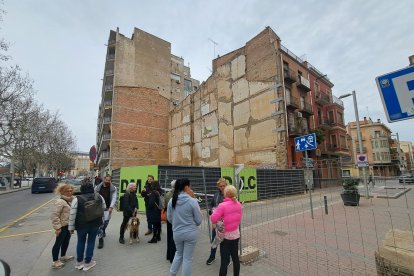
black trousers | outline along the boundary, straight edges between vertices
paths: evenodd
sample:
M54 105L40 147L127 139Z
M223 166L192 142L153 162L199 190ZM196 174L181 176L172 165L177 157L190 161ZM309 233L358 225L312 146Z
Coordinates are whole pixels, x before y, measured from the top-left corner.
M120 227L120 238L124 239L124 235L126 228L127 225L131 217L132 216L125 216L124 214L122 223Z
M167 221L167 253L166 257L172 264L175 255L176 249L175 243L173 239L172 223L171 225L171 223Z
M230 256L233 262L233 266L234 276L239 276L240 270L240 263L238 255L238 245L239 239L234 240L230 240L224 239L220 244L220 248L221 260L219 276L226 276L227 274L227 270L230 260Z
M71 235L70 231L68 230L68 226L63 226L60 233L56 238L56 240L52 249L52 257L54 262L58 260L59 258L59 250L61 254L61 256L65 256L67 251Z

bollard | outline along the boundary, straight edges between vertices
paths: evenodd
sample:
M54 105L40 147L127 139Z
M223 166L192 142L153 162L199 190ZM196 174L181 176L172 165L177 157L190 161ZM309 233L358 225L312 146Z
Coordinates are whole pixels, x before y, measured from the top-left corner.
M327 200L327 196L324 196L324 202L325 210L325 214L328 214L328 209Z

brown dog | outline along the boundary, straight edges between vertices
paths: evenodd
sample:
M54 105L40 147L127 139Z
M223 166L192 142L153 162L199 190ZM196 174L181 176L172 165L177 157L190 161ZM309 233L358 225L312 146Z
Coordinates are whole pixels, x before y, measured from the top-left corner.
M139 235L139 227L140 223L139 218L138 218L134 216L132 218L131 216L130 222L128 225L128 227L130 231L130 244L134 243L133 242L133 241L138 242L140 242Z

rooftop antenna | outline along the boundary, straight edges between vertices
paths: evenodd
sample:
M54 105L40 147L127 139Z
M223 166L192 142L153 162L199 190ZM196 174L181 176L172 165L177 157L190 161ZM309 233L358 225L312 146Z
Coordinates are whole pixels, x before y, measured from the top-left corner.
M207 39L213 43L213 58L214 60L216 56L215 53L215 49L217 44L218 46L218 43L210 38Z

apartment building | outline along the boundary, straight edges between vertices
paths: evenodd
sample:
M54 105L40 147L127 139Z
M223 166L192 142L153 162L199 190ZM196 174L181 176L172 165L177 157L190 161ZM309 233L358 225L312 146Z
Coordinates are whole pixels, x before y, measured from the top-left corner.
M249 166L281 168L303 167L303 154L295 151L294 138L314 131L324 125L322 136L326 137L319 150L309 152L311 157L320 158L345 155L349 155L346 140L346 131L343 119L343 103L332 96L331 89L333 85L327 77L307 62L302 60L281 44L281 40L271 28L267 27L242 47L213 60L213 73L200 87L198 91L188 97L171 111L169 154L170 163L197 166L231 166L236 163L243 163ZM321 98L322 92L325 97Z
M414 172L414 148L412 142L408 141L400 141L400 147L402 151L403 157L406 162L406 171L409 172Z
M309 73L311 86L311 96L313 111L313 131L317 134L318 140L318 149L313 157L316 161L316 166L318 174L317 177L331 179L339 178L341 175L341 168L344 163L351 161L349 143L350 138L346 131L346 127L344 121L344 107L343 102L332 93L333 84L326 75L319 71L316 67L309 63L306 63L309 69Z
M360 122L360 126L362 137L362 152L360 152L357 134L357 127L356 122L350 122L347 126L347 131L352 140L352 149L351 151L353 160L356 160L357 154L362 153L367 154L369 166L369 174L377 176L392 176L397 175L397 172L394 160L399 157L392 155L391 147L392 148L391 130L384 124L380 120L374 121L370 118L363 117L365 118Z
M71 153L72 161L72 167L70 171L68 172L67 176L70 176L69 175L73 177L83 176L88 174L90 170L90 166L91 162L89 158L89 153L83 152L73 152Z
M101 97L98 113L97 128L97 165L104 173L123 166L159 164L165 164L169 162L168 142L169 111L187 96L194 92L199 87L199 82L191 77L190 68L184 65L184 58L171 54L171 43L139 29L135 28L130 39L117 31L110 31L108 41Z

